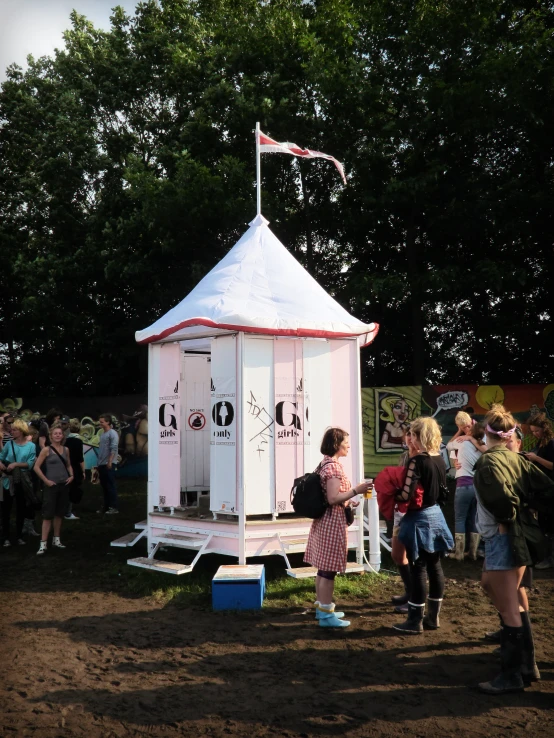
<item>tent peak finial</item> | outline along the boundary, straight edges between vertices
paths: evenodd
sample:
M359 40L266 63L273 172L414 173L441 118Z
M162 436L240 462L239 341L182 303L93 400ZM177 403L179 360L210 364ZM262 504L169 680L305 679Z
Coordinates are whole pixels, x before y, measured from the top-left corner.
M255 218L249 223L249 226L255 226L268 225L269 221L262 215L261 214L257 214Z

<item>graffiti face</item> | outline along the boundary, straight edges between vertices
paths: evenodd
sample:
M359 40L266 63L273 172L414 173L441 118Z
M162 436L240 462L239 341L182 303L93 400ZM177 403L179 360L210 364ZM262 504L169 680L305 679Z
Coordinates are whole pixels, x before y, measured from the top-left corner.
M403 399L399 399L392 405L392 411L395 421L399 425L403 423L408 419L409 415L409 408L407 402Z

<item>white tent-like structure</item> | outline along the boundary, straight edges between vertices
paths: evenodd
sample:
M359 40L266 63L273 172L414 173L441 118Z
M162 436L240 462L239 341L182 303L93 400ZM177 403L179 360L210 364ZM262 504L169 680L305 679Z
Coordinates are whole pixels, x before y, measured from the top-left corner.
M351 452L344 460L345 471L354 485L363 478L359 347L373 341L379 325L361 323L338 304L305 270L270 231L267 220L258 214L243 237L180 303L146 329L136 333L136 340L149 349L149 390L148 517L134 532L111 544L129 547L146 536L148 556L129 560L129 564L179 574L190 571L202 553L228 554L244 564L248 557L275 554L284 555L290 576L312 576L315 572L308 567L291 567L287 554L305 550L311 520L296 517L289 498L293 480L316 467L320 460L319 444L324 431L330 426L342 426L350 432ZM381 563L376 499L370 499L365 512L369 531L369 565L376 570ZM349 529L349 547L357 550L357 562L349 564L349 571L364 570L364 513L360 505L356 522ZM160 545L197 550L195 560L186 565L155 559Z
M250 228L228 253L179 304L146 329L136 333L138 343L149 343L166 339L180 340L201 334L217 335L221 331L241 331L248 333L296 337L331 338L359 337L360 345L371 343L379 328L375 323L367 325L354 318L321 287L280 242L268 227L268 221L259 214L250 224Z

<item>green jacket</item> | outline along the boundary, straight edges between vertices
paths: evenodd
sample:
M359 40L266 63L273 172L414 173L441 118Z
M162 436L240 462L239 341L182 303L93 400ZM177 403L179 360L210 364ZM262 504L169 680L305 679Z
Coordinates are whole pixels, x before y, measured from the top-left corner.
M475 464L474 484L482 504L495 518L498 522L508 525L516 566L532 565L544 557L544 539L537 522L530 510L549 510L554 506L554 481L521 455L515 453L502 446L496 446L486 451Z

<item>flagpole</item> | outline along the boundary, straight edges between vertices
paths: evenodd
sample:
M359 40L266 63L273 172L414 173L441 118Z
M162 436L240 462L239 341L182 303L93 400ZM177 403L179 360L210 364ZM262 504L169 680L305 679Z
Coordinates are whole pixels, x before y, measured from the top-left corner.
M260 125L258 121L256 124L256 167L257 189L257 215L261 215L261 167L260 154L259 143Z

